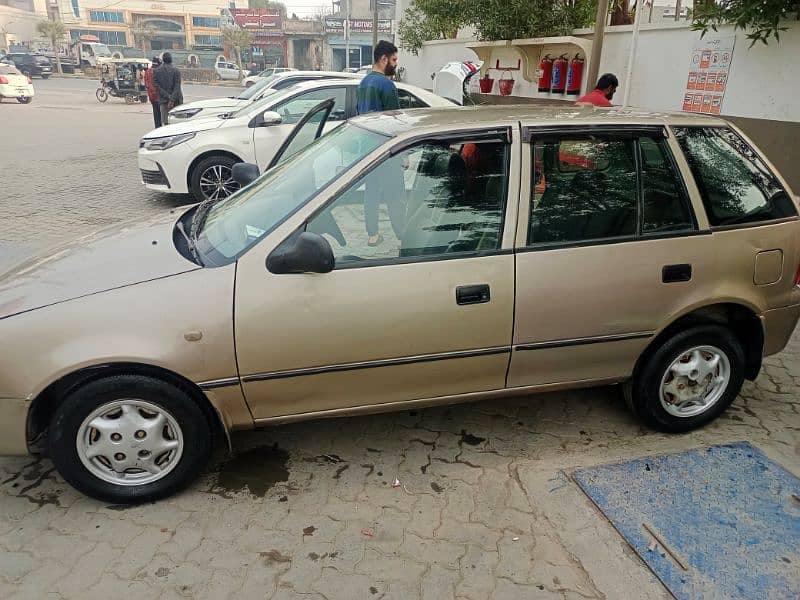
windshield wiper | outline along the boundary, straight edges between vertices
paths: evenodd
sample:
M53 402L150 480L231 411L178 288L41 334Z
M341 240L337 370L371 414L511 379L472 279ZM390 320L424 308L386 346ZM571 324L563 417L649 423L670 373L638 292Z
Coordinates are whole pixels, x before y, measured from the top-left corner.
M176 227L182 235L186 241L190 252L192 256L197 263L202 266L203 264L200 258L198 253L194 242L186 232L183 224L182 220L177 220Z
M219 199L207 199L198 205L198 206L192 218L190 232L193 239L196 242L199 233L204 224L210 210Z

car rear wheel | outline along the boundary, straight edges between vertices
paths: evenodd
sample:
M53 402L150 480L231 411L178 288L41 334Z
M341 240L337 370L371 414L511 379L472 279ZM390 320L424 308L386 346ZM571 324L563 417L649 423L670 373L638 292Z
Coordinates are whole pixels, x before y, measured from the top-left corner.
M240 188L240 184L233 179L232 168L239 161L229 156L221 155L214 155L201 160L195 167L190 176L190 188L196 200L201 201L208 199L217 200L229 196Z
M33 98L31 97L23 96L19 96L21 97L17 97L17 101L22 104L27 104L31 103Z
M637 371L633 380L625 386L626 400L634 412L647 424L657 430L668 432L684 432L705 425L721 414L733 401L738 394L744 381L745 362L742 344L729 330L717 325L704 325L690 328L675 335L649 356Z
M103 501L125 504L153 501L173 494L195 478L210 456L212 443L211 426L201 408L186 392L164 381L139 375L121 375L91 382L71 393L56 410L51 419L49 430L49 452L55 466L65 480L83 493Z
M48 79L50 75L51 74L42 74L41 77L44 80Z

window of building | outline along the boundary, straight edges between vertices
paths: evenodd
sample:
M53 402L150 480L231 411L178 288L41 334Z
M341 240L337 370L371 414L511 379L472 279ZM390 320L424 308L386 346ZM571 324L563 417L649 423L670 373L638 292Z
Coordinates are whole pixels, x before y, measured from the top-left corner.
M195 45L204 46L213 46L218 47L222 46L222 37L214 35L195 35Z
M194 16L196 17L192 17L192 22L193 26L197 27L216 28L220 28L220 19L213 17L198 17Z
M118 11L106 11L90 10L90 20L96 22L105 22L122 23L124 22L123 13Z
M71 5L72 3L72 9L75 17L80 17L79 0L72 0Z
M127 41L125 32L119 31L84 30L72 29L70 32L70 36L73 41L77 41L82 35L92 35L97 36L101 43L111 46L127 46Z

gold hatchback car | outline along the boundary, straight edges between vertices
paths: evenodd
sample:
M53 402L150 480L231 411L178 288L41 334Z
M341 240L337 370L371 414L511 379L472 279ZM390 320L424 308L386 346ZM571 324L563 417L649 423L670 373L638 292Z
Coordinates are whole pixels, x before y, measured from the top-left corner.
M355 118L318 138L327 114L311 111L276 165L231 197L90 235L13 268L0 281L0 454L46 451L63 477L86 494L119 504L157 499L173 493L195 477L210 455L214 434L305 419L369 413L621 382L632 410L649 426L663 431L682 432L711 422L733 402L744 380L758 375L763 357L783 350L800 315L800 224L796 197L759 151L736 128L717 118L584 108L479 107L384 113Z

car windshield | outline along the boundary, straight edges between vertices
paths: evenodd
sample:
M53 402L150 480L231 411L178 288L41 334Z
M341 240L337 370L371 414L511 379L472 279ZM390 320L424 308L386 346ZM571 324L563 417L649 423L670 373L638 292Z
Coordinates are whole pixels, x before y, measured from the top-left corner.
M218 266L230 263L241 255L356 163L390 138L349 123L345 123L321 137L293 156L267 172L254 183L240 192L220 201L209 210L198 231L194 232L196 250L205 265Z
M237 99L246 100L250 100L271 83L276 78L273 76L262 78L236 97Z
M237 110L229 114L227 118L233 118L252 113L256 113L260 110L265 110L270 105L290 95L293 93L291 87L283 90L270 89L264 91L263 97L256 101L246 104Z
M101 44L96 44L93 48L96 56L103 57L109 57L113 55L107 45Z
M20 71L13 66L5 64L0 63L0 75L21 75Z

